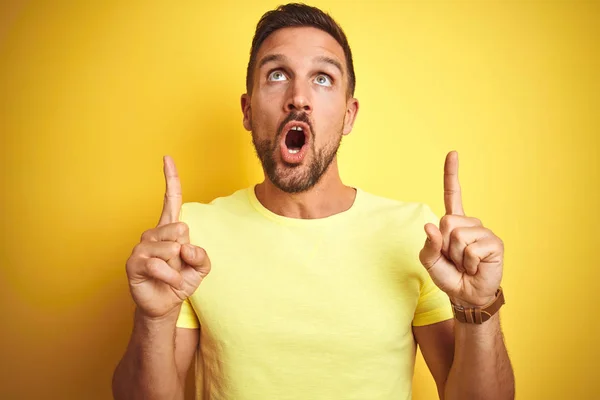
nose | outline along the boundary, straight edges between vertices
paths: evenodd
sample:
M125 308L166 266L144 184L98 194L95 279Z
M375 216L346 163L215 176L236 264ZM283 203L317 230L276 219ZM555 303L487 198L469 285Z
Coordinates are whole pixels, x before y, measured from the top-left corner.
M309 95L309 88L303 86L301 82L297 82L293 85L290 85L290 92L288 101L286 101L285 111L289 112L294 111L303 111L307 113L311 113L312 109L311 101Z

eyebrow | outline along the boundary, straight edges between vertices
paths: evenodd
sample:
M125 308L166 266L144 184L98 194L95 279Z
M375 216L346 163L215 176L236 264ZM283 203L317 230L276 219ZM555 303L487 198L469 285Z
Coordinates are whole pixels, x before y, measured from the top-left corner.
M286 56L282 54L271 54L262 58L258 65L258 69L262 68L266 64L270 62L284 62L288 60ZM343 77L344 75L343 68L340 62L330 57L326 56L319 56L314 59L317 62L329 64L337 68L340 72Z
M315 59L315 60L322 63L326 63L332 65L337 68L340 72L341 75L344 76L344 74L342 66L340 62L330 57L324 56L320 56Z

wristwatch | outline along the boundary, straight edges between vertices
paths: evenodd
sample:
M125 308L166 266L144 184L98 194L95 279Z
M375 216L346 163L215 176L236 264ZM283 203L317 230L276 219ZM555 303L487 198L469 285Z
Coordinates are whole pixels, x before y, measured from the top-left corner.
M452 308L455 319L462 323L481 324L491 318L501 307L505 302L504 295L501 286L497 291L493 300L487 304L480 307L465 307L455 304L451 301Z

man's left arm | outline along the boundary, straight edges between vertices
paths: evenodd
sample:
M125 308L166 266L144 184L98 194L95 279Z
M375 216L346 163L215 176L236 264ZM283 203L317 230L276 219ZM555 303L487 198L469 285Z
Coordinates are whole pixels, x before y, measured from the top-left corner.
M458 155L452 151L446 158L444 170L444 198L446 213L440 221L439 228L430 223L425 225L427 239L419 255L419 259L436 285L449 296L453 304L478 310L476 320L481 318L480 309L494 302L502 279L504 248L503 241L476 218L467 217L463 210L460 185L458 179ZM414 327L415 337L438 386L439 397L446 400L493 399L514 399L514 376L502 335L499 317L497 311L484 323L474 323L472 316L470 322L448 321L426 326Z
M453 320L449 320L430 325L413 327L414 334L424 359L436 382L440 399L446 400L461 399L514 399L514 376L501 331L498 314L497 314L481 325L459 323Z

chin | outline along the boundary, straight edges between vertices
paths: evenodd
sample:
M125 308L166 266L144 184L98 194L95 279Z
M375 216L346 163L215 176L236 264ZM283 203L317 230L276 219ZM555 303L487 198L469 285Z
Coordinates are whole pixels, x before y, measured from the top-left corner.
M309 190L317 183L311 177L305 166L301 165L291 165L293 166L278 165L277 169L274 174L269 176L270 181L272 182L274 186L287 193L301 193Z

